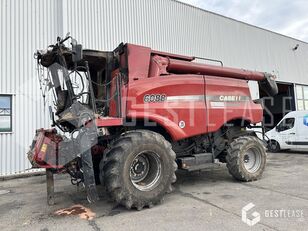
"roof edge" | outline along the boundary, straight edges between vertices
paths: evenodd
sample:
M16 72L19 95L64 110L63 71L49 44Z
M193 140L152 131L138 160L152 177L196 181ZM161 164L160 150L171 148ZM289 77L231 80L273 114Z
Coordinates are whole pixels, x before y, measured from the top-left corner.
M275 34L279 36L285 37L286 38L291 39L295 41L303 43L308 45L308 42L292 37L284 34L282 34L278 32L273 31L269 29L263 28L259 26L254 25L246 22L235 19L224 15L207 10L200 7L196 6L183 2L182 2L178 0L171 0L171 1L188 6L189 7L194 8L201 11L209 13L214 15L228 19L232 21L234 21L245 25L259 29L267 32Z

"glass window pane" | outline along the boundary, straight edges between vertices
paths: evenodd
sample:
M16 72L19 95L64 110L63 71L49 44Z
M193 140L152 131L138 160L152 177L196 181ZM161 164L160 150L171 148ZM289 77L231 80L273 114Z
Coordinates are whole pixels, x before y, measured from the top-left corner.
M11 129L11 117L9 116L0 116L0 132L10 131Z
M11 100L11 97L9 96L0 96L0 113L5 110L6 114L8 110L10 115Z
M12 130L11 125L12 112L11 105L11 99L12 99L10 95L0 95L0 132L9 132Z
M298 110L304 110L304 101L302 100L298 100L297 105L298 103Z
M308 110L308 100L305 100L305 110Z
M308 100L308 86L305 86L304 89L304 99Z
M287 118L283 120L277 127L277 128L279 132L289 130L293 128L294 127L295 119L296 118Z
M297 85L296 88L297 95L296 93L297 96L297 99L303 99L303 95L302 86Z

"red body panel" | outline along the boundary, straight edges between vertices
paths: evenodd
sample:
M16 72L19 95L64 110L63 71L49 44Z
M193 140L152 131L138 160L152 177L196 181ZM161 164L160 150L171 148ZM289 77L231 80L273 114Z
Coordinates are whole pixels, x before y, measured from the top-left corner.
M110 109L109 113L110 117L116 117L117 115L117 97L118 99L117 90L117 80L119 72L119 69L117 69L112 72L110 88L110 97L109 95L110 101Z
M225 67L210 65L206 65L198 63L188 62L182 60L170 59L168 61L168 65L167 70L173 72L171 71L178 73L184 73L199 74L210 75L229 78L237 79L241 79L252 80L260 81L264 79L264 73L256 72L245 70L233 68Z
M198 135L216 131L229 121L237 119L245 120L254 124L262 121L263 114L263 110L260 104L255 104L251 99L247 80L251 80L262 81L265 77L264 73L224 67L203 64L192 62L194 57L177 55L161 52L153 51L149 48L135 45L127 44L127 52L128 84L122 87L122 118L139 119L147 121L153 121L165 128L174 141ZM157 97L158 101L153 98L152 102L147 102L148 97Z
M167 130L173 139L177 140L192 136L198 135L206 132L206 107L204 99L190 101L192 100L166 100L162 102L144 103L144 96L149 94L162 95L166 95L167 97L186 96L199 95L204 96L204 78L201 76L195 75L186 75L184 76L172 76L155 78L148 78L132 82L129 82L127 108L127 117L132 118L143 119L156 122L167 129ZM182 130L179 126L180 121L185 121L186 126Z
M172 75L168 76L144 79L129 83L128 99L127 104L127 117L132 118L143 119L156 122L165 128L174 140L179 140L190 137L211 132L217 131L221 126L234 119L243 119L253 123L257 123L262 121L263 111L261 105L254 103L250 98L250 94L247 82L244 80L239 80L235 81L231 79L196 75ZM145 95L166 95L166 100L162 102L144 102ZM228 102L220 99L221 96L228 97L236 97L241 96L243 100L238 102ZM180 123L184 121L185 127L181 128Z
M243 80L235 80L228 78L222 78L207 76L205 79L206 98L208 122L208 132L213 132L218 130L222 126L228 122L232 120L238 119L245 120L253 124L261 122L263 118L263 109L261 105L257 104L252 101L250 96L250 92L247 81ZM229 100L232 96L239 97L237 101Z
M96 119L96 126L99 127L104 127L115 126L119 126L123 125L123 120L122 118L108 117L100 117Z
M41 168L55 168L59 169L63 168L63 166L58 164L59 153L58 151L59 145L62 140L62 137L58 135L55 129L43 130L45 129L39 129L41 130L37 130L35 141L36 139L36 141L32 151L32 155L29 156L30 160L31 163L35 163Z
M129 79L133 80L136 79L143 78L147 78L149 70L151 54L151 49L147 47L140 46L131 44L126 44L128 52L127 56L127 63L129 74Z

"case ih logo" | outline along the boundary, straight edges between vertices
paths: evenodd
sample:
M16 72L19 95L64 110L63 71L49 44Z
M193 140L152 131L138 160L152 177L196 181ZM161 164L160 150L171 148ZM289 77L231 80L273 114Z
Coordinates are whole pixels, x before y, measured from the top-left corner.
M307 115L305 116L304 117L304 121L303 121L305 126L308 126L308 115Z
M220 101L229 102L237 101L241 101L244 100L240 97L242 96L227 95L229 96L220 96L219 99Z

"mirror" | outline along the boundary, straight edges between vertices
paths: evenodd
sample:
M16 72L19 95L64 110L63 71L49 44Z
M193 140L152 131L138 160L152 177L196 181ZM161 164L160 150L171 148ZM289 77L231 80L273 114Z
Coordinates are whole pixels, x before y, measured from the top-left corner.
M83 58L82 46L81 44L77 44L77 41L74 39L72 39L72 49L73 53L72 56L72 60L75 64L76 63L82 60Z

